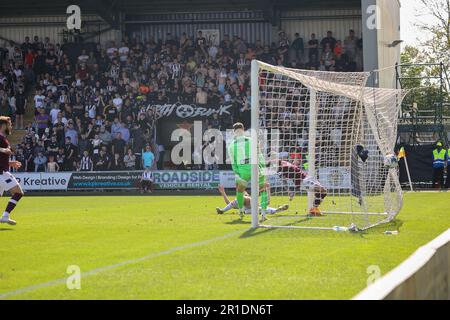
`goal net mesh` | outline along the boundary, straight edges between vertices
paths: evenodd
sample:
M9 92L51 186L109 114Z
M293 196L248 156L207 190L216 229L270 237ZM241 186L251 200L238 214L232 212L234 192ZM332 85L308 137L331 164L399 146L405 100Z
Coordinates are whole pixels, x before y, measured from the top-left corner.
M252 126L257 129L258 149L266 159L266 180L270 185L270 207L276 208L285 204L290 205L288 210L271 215L260 226L273 227L335 229L339 227L343 229L353 226L364 229L392 220L399 213L402 203L402 195L398 177L398 169L385 166L385 155L394 155L394 147L397 135L397 116L405 92L393 89L367 88L366 83L370 73L344 73L298 70L273 66L257 62L257 71L253 70L253 75L257 74L258 92L252 92L252 97L257 97L258 112L254 112ZM300 175L292 171L280 169L285 164L293 165L316 179L328 191L319 208L323 216L310 216L316 193L306 189ZM364 162L358 145L367 152L368 157Z

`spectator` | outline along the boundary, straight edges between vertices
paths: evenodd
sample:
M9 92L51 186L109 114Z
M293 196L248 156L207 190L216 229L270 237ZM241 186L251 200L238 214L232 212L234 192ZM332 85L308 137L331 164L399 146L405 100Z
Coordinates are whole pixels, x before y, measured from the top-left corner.
M327 36L323 38L320 44L321 44L322 50L326 50L325 49L327 46L333 51L336 45L337 41L333 36L332 31L328 31L327 34Z
M293 42L291 47L294 54L294 59L297 61L301 62L303 59L304 49L304 45L303 38L301 38L299 33L295 33L295 38Z
M289 61L288 60L288 55L289 51L290 43L286 34L284 31L280 31L279 34L278 52L280 57L282 57L282 61L285 62Z
M126 148L127 144L123 138L121 132L118 132L115 139L113 139L112 144L112 153L114 154L118 154L120 157L121 158L123 157L126 151Z
M448 163L448 155L447 151L443 148L443 146L441 142L437 142L436 147L437 148L433 150L433 188L439 189L440 188L444 188L444 171L446 167L446 163Z
M20 162L22 166L18 169L15 171L20 172L25 172L27 167L26 164L26 159L22 148L18 148L16 154L13 156L15 156L15 160Z
M142 174L140 182L141 182L141 193L146 193L144 192L152 193L154 189L153 188L153 175L149 167L146 167L144 170L143 174Z
M60 171L60 168L58 164L55 160L55 158L52 154L50 157L49 155L49 160L47 164L47 172L56 172Z
M111 163L110 158L105 149L103 148L102 148L97 155L94 156L94 160L93 161L94 165L94 169L97 171L106 171L110 169Z
M355 34L354 30L350 30L349 32L349 36L345 38L344 43L344 53L348 56L351 61L354 61L356 57L359 39L355 36Z
M42 152L38 152L38 155L34 158L35 170L33 171L38 172L45 172L46 170L47 159L43 154Z
M114 157L111 164L110 169L114 171L119 171L124 170L125 167L122 158L121 154L117 153L114 153Z
M35 117L34 119L36 128L37 128L37 133L40 138L42 137L46 129L48 128L50 119L48 115L48 114L45 113L45 109L41 108L38 112L39 112Z
M84 150L80 162L80 171L93 171L94 165L93 166L93 161L90 156L88 150Z
M128 143L130 139L130 132L128 128L126 127L125 123L120 123L119 130L118 128L117 133L120 133L122 138L125 142L126 143Z
M71 142L71 138L72 137L68 136L65 138L64 155L65 155L64 162L64 171L73 171L74 167L75 167L77 154L76 153L76 146Z
M153 167L155 158L151 148L148 144L145 148L145 150L142 155L143 164L143 168L151 168Z
M124 161L125 169L130 170L135 170L136 168L136 157L132 149L128 149L127 153L124 157Z
M313 65L318 62L319 53L318 48L319 50L319 43L314 32L313 34L312 32L310 40L308 42L308 47L307 45L308 51L309 64Z
M74 125L73 120L69 120L65 129L65 137L66 139L69 138L70 143L75 146L79 145L78 144L78 131L76 130L75 129Z

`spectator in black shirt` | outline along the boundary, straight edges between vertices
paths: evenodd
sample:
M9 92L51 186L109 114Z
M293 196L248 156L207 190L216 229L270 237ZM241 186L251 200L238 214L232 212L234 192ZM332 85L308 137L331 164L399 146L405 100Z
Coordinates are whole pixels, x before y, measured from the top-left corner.
M71 143L71 139L70 137L66 137L66 142L64 147L65 159L65 163L64 165L65 171L72 171L74 170L74 166L76 162L77 153L76 150L76 146Z
M122 135L119 131L117 134L115 139L113 139L112 144L112 153L115 154L119 154L122 158L124 154L125 154L127 145L125 141L122 137Z
M309 63L311 64L315 64L318 62L319 52L318 47L319 49L319 43L314 32L311 34L311 38L308 42L308 51Z
M114 119L118 116L118 112L117 108L113 105L112 100L108 104L104 109L104 115L106 120L110 121L114 121Z
M321 44L322 50L324 50L328 43L330 45L331 51L333 51L336 45L337 40L332 36L332 31L328 31L326 37L322 39Z
M203 37L202 31L198 31L198 34L196 40L196 47L197 51L205 57L207 57L206 49L205 48L207 44L206 42L206 38Z
M17 168L17 172L25 172L26 168L26 160L23 149L22 148L18 148L16 153L15 156L15 160L20 162L22 166L18 169Z
M291 47L294 53L295 60L299 62L301 62L303 59L304 49L304 45L303 38L300 37L299 33L295 33L295 38L293 42Z
M56 157L56 161L61 171L66 171L65 165L66 161L66 157L64 153L64 148L59 148Z
M27 102L27 96L26 96L22 87L19 87L19 91L18 92L15 96L16 102L16 108L15 115L16 113L15 129L23 129L23 115L24 115L26 110L25 110Z
M122 155L118 153L114 153L114 157L111 163L110 169L114 171L119 171L124 170L125 166L124 167L123 157Z
M59 145L57 141L57 137L54 135L52 135L49 144L48 142L47 150L47 154L50 156L54 156L55 158L57 154L59 149Z
M94 170L99 171L105 171L110 169L110 159L107 153L104 148L102 148L97 155L94 156L94 161L93 159L94 165Z

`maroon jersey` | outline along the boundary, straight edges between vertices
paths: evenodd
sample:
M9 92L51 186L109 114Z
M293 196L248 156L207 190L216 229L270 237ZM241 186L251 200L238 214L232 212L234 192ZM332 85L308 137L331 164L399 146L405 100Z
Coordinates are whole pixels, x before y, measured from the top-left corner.
M279 172L282 174L284 178L288 179L292 179L294 183L297 188L300 188L301 184L301 183L308 175L309 174L298 166L291 163L287 161L281 161L280 163Z
M9 171L9 162L10 156L4 153L0 153L0 172ZM10 146L9 142L6 138L6 137L1 134L0 135L0 148L9 148Z

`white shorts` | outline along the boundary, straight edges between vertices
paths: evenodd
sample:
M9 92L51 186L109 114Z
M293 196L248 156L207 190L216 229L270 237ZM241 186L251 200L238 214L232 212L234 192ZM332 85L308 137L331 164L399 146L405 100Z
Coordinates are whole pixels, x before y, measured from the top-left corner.
M315 187L323 188L323 187L317 179L313 177L309 176L306 177L306 178L302 180L302 185L301 183L302 188L303 188L309 191L313 191Z
M4 192L9 190L19 185L18 181L16 179L10 172L6 171L1 174L0 177L0 195L3 195Z

